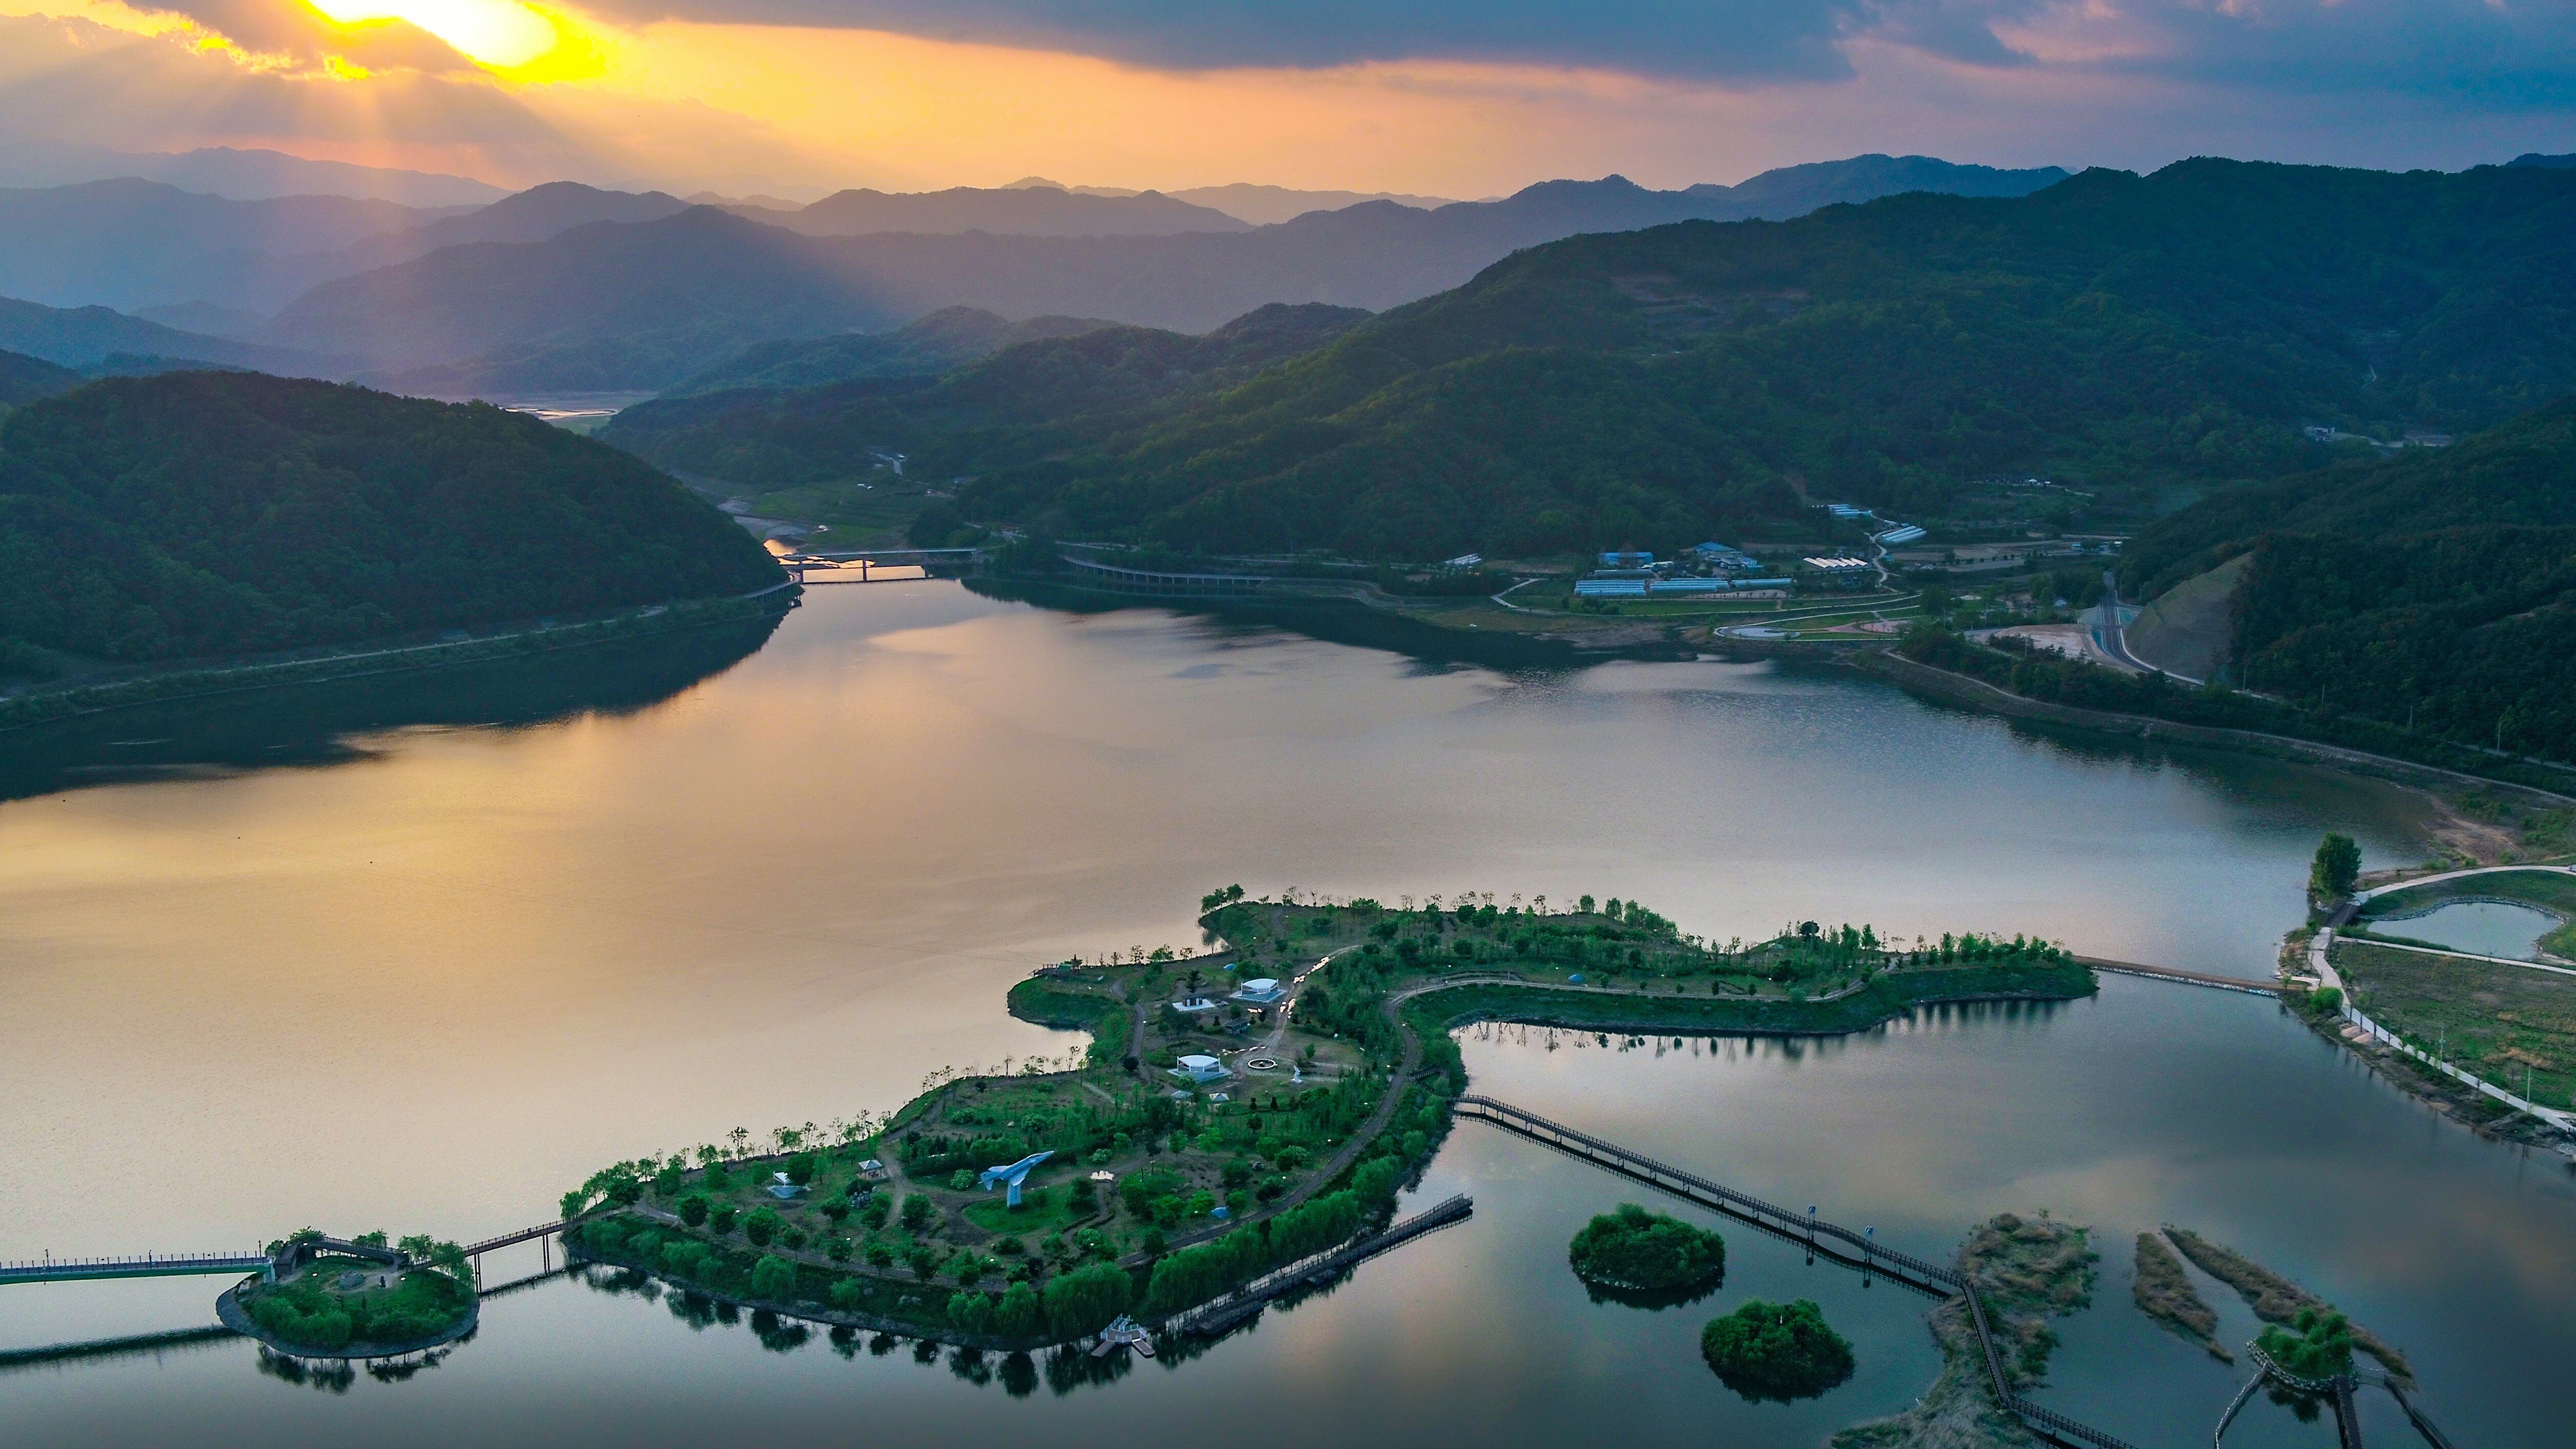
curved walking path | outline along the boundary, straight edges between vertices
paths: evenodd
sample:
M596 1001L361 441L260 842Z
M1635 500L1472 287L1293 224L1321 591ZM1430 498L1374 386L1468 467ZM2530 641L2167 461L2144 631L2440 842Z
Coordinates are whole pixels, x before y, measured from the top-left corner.
M2562 865L2520 864L2460 869L2386 883L2355 892L2351 898L2358 905L2389 894L2456 879L2504 873L2537 872L2576 875L2576 866Z

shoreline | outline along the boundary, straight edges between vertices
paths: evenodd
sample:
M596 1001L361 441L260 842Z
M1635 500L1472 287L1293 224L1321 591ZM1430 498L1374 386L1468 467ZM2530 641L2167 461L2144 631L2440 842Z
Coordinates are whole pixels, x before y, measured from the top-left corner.
M319 656L236 663L176 664L119 678L30 690L0 697L0 734L141 707L506 660L762 619L796 606L795 585L789 584L751 595L680 601L578 622L524 628L467 639L391 645L358 645Z
M965 581L980 594L1078 613L1141 607L1281 627L1323 640L1493 667L1583 667L1616 660L1652 662L1789 660L1840 665L1884 680L1900 689L1990 715L2024 719L2145 742L2179 743L2312 765L2431 792L2443 811L2436 841L2478 861L2513 848L2500 830L2462 814L2439 792L2473 790L2501 793L2550 810L2576 807L2576 768L2543 761L2498 761L2497 769L2533 772L2559 786L2431 764L2306 737L2190 723L2034 699L1977 679L1903 657L1879 634L1842 640L1745 638L1692 623L1547 615L1506 605L1547 620L1547 629L1462 627L1443 616L1459 610L1418 607L1393 595L1380 604L1359 596L1362 586L1244 599L1147 596L1015 576L978 575ZM1443 601L1469 610L1491 600Z

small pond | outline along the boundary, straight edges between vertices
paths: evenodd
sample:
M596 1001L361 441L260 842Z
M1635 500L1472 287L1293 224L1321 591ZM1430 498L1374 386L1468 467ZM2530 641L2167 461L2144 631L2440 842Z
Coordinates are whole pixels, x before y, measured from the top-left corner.
M2414 940L2472 954L2524 960L2540 960L2539 939L2563 924L2558 917L2533 907L2490 901L2454 901L2419 914L2382 916L2372 922L2373 933Z

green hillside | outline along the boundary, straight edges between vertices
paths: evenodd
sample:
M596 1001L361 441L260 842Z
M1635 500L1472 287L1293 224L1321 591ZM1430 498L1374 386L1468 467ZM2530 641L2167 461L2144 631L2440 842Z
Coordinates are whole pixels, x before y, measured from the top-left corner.
M871 448L904 451L912 478L941 479L1036 463L1076 449L1116 444L1161 417L1249 378L1264 366L1323 345L1366 319L1366 312L1317 304L1273 304L1201 336L1130 326L1101 326L1012 345L943 376L864 376L822 386L782 391L751 385L657 400L621 412L601 437L666 466L756 491L848 480L867 468ZM833 354L846 360L859 344L835 342ZM805 356L796 345L785 345L776 356Z
M0 428L0 651L24 664L34 649L130 663L275 650L659 601L748 592L781 578L763 550L739 528L658 472L617 451L490 405L455 406L259 374L199 372L104 380L14 411Z
M2145 177L2095 170L2016 200L1903 195L1778 223L1683 223L1640 232L1579 237L1515 254L1460 288L1403 308L1131 438L1072 439L1035 466L995 466L961 500L969 511L1087 535L1121 532L1177 544L1240 548L1327 545L1377 555L1554 549L1623 539L1669 544L1796 511L1792 484L1918 516L1938 515L1965 483L1994 472L2046 472L2143 518L2161 493L2204 492L2314 468L2332 455L2297 432L2304 421L2390 436L2410 426L2459 431L2496 424L2576 385L2576 174L2524 168L2401 174L2195 159Z
M2158 595L2188 591L2224 562L2244 575L2231 603L2230 681L2315 709L2360 715L2482 747L2576 760L2576 396L2444 449L2415 449L2388 461L2351 463L2209 498L2160 522L2134 542L2122 567L2134 585Z
M8 410L76 387L84 380L79 373L35 357L0 350L0 417Z
M1022 342L1079 334L1118 324L1092 319L1048 315L1014 322L978 308L949 306L887 333L847 333L828 337L775 339L757 343L673 386L665 396L689 396L740 389L800 390L858 378L935 375Z

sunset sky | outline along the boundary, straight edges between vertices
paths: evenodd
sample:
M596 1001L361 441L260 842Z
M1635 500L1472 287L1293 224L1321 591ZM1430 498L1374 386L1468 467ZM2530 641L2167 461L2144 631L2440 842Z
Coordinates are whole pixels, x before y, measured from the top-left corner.
M1551 177L1622 173L1652 186L1735 180L1773 165L1881 150L1995 164L2152 167L2191 153L2384 166L2457 166L2576 147L2576 0L1590 0L1583 5L1518 0L737 0L593 0L598 9L506 0L186 0L159 10L108 0L0 0L0 137L159 151L224 144L478 176L508 186L550 179L808 195L841 186L994 185L1036 173L1071 183L1170 188L1237 181L1483 196Z

